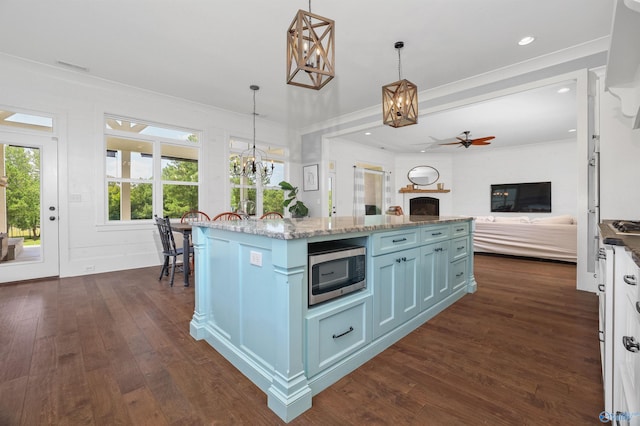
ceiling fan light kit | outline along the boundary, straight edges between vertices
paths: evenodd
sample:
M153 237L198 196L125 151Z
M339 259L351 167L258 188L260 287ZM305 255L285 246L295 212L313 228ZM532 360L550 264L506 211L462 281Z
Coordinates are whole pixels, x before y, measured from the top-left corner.
M335 77L335 52L334 33L335 25L333 20L311 13L311 6L309 0L309 12L302 10L298 11L287 32L287 84L318 90L325 86L329 81Z
M401 40L394 45L398 52L398 66L399 80L393 83L388 84L382 87L383 124L396 128L414 124L417 124L418 112L418 105L417 86L406 79L402 79L401 72L400 50L404 47L404 43Z

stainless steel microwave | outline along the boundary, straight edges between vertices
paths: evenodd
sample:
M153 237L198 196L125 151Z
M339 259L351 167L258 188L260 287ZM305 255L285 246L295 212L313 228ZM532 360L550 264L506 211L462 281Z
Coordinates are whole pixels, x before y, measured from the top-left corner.
M310 244L308 256L308 302L310 306L366 288L366 248L361 246L348 245L333 241L327 242Z

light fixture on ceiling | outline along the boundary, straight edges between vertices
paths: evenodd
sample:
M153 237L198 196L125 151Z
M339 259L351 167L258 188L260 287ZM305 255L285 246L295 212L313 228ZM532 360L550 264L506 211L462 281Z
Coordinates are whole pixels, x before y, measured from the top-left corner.
M256 85L251 85L250 88L253 92L253 145L235 158L233 162L232 175L236 177L244 177L255 181L258 177L262 182L268 181L273 174L274 166L273 161L269 162L265 153L261 150L256 148L256 98L255 100L256 92L260 87ZM241 167L239 161L243 162Z
M335 76L334 21L311 13L311 1L309 0L309 12L299 9L287 32L287 84L319 90Z
M524 46L529 44L533 42L535 39L535 37L531 36L526 36L521 39L520 39L518 43L520 46Z
M398 66L399 80L393 83L388 84L382 87L383 124L393 127L401 127L417 123L418 111L418 107L417 86L406 79L402 79L401 72L401 64L400 51L404 46L404 42L398 41L394 46L398 52Z
M570 129L567 131L570 133L576 132L576 129L574 128Z
M571 90L569 89L571 88L565 87L558 89L557 93L560 94L567 93Z
M369 136L373 133L369 132L365 132L364 134L365 136Z

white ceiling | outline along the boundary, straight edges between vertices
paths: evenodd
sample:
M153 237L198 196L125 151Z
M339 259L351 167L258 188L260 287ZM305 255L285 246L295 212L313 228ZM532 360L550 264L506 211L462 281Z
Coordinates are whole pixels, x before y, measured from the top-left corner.
M393 2L365 0L324 0L312 2L312 12L336 21L336 78L320 91L285 85L286 31L298 9L308 9L309 1L214 1L136 0L86 1L68 0L48 1L4 0L0 2L0 52L59 67L58 60L87 68L90 75L242 113L250 113L252 106L251 84L258 84L257 109L263 118L300 130L336 117L380 105L382 85L398 80L398 61L394 43L400 40L406 42L402 54L402 74L423 91L609 37L614 0L401 0ZM574 118L567 117L561 105L575 103L575 90L562 96L549 89L550 101L541 90L534 93L535 100L517 96L501 99L498 112L486 113L490 102L458 110L419 117L421 124L400 129L376 128L368 138L360 131L348 138L400 152L413 152L436 139L450 140L464 130L471 130L472 137L497 136L491 146L528 141L544 127L546 141L565 138ZM522 48L516 43L524 35L534 35L537 41ZM531 106L544 105L533 111Z

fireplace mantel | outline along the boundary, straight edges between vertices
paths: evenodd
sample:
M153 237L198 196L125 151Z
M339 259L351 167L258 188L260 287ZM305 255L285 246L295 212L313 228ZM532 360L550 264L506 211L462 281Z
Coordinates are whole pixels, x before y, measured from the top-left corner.
M440 189L442 190L436 189L417 189L401 188L398 193L449 193L451 189Z

